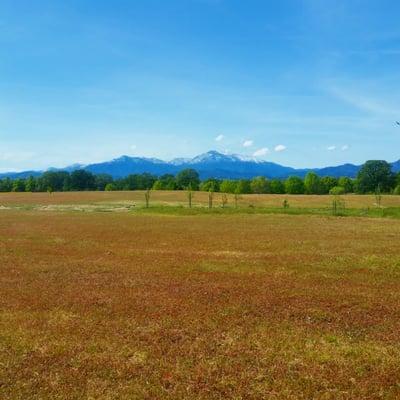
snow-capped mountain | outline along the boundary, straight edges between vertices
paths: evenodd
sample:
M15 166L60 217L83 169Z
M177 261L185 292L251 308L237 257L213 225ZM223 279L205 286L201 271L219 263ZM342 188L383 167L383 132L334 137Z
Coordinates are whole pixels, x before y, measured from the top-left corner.
M109 174L116 178L124 177L130 174L141 173L150 173L156 175L171 174L175 174L184 169L189 168L197 169L202 179L211 177L236 179L241 178L250 178L261 175L271 178L286 178L293 175L304 177L308 171L314 171L321 176L344 176L355 177L361 166L350 164L346 164L332 167L308 169L297 169L280 165L272 162L256 159L251 157L234 154L224 154L213 150L190 159L186 158L176 158L168 162L155 158L122 156L110 161L86 165L76 164L60 169L53 169L58 170L72 171L78 169L84 169L93 173L100 174ZM23 178L32 175L37 176L45 171L26 171L17 173L6 173L0 174L0 178L8 177L12 178L19 177ZM394 172L400 172L400 160L392 164Z

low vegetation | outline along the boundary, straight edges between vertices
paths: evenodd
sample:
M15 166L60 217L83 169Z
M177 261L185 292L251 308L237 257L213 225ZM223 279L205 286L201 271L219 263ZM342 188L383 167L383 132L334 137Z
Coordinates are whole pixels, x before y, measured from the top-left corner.
M400 222L396 220L308 215L245 214L228 202L222 215L208 212L209 193L199 191L193 199L203 207L188 208L186 192L155 192L153 196L163 196L168 213L159 206L144 208L144 192L26 193L6 193L1 195L0 226L0 397L6 399L169 399L174 400L251 399L398 399L400 395L400 241ZM121 213L49 211L12 208L23 200L43 206L50 204L82 206L86 204L132 204L133 197L142 202L141 212ZM301 202L331 204L331 196L247 195L255 205L242 210L257 210L257 198L281 205L286 198L291 211ZM375 197L349 195L345 201L361 206ZM398 198L382 195L382 203ZM220 194L214 194L213 203L221 202ZM176 205L176 199L182 200L182 207ZM201 210L201 215L186 215Z

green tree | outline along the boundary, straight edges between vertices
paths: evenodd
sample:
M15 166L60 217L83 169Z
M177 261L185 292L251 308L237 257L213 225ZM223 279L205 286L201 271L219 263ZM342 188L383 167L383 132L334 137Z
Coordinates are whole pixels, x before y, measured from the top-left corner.
M24 192L25 190L25 180L19 178L14 180L12 186L12 191L15 192Z
M261 194L270 192L270 185L268 180L263 176L257 176L252 179L250 185L252 193Z
M0 192L11 192L13 184L10 178L6 178L2 180L0 180Z
M319 176L314 172L308 172L305 177L304 182L304 189L306 194L317 194L321 193L321 181Z
M222 181L220 187L220 192L225 193L235 193L237 185L237 181L233 180L226 179Z
M398 172L395 177L396 182L396 186L400 185L400 172Z
M215 192L219 192L220 188L221 181L217 179L213 178L210 178L200 183L200 190L203 191L209 192L210 191Z
M251 184L250 180L246 179L241 179L236 182L236 187L234 193L237 194L248 194L252 192L251 189Z
M165 189L163 187L162 181L158 179L158 180L155 181L152 188L154 190L161 190Z
M86 190L94 190L95 188L95 176L90 172L83 170L76 170L71 173L71 182L70 184L71 190L81 191Z
M65 185L65 181L69 179L70 175L67 171L48 171L43 173L41 177L37 180L37 189L40 191L47 191L50 189L52 192L57 191L63 191L64 185Z
M334 195L336 196L341 195L345 193L345 189L341 186L336 186L332 188L331 188L329 192L329 194Z
M285 187L284 183L280 180L278 179L274 179L270 181L270 192L274 194L284 194L285 192Z
M161 184L160 187L161 190L175 190L177 185L176 186L176 181L174 175L170 174L165 174L158 178Z
M35 178L33 176L29 176L26 181L25 190L28 192L35 192L36 190L37 183Z
M285 182L285 189L286 193L291 194L304 194L304 183L302 179L296 176L292 176L288 178L287 178Z
M154 184L157 179L154 175L147 173L141 174L132 174L117 182L117 186L119 186L121 190L146 190L152 188Z
M199 175L197 171L193 169L184 169L177 174L175 179L176 179L177 188L182 190L183 189L187 189L190 185L192 189L193 190L198 190L200 182Z
M104 191L106 186L111 183L113 182L113 178L111 175L107 174L97 174L99 175L95 175L95 186L96 190L100 191Z
M389 192L395 185L395 177L391 170L390 164L385 161L377 160L369 160L362 166L357 176L356 184L357 192L362 193L373 193L377 190L378 186L382 192Z
M333 187L338 186L338 179L330 176L325 176L320 179L321 186L321 191L320 193L324 194L328 194Z
M105 191L113 191L117 190L117 187L115 183L108 183L105 187Z
M345 193L352 193L354 189L353 181L351 178L343 176L344 177L340 177L338 181L338 185L343 188Z

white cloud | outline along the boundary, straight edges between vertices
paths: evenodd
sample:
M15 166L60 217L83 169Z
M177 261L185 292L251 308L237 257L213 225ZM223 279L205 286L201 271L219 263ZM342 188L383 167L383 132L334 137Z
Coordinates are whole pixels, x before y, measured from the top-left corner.
M336 150L336 146L332 145L333 146L328 146L327 149L328 151L332 151Z
M269 149L265 147L263 148L261 148L255 151L253 154L254 157L259 157L264 156L269 153Z
M345 144L347 145L343 145L341 148L342 151L345 151L349 149L349 145Z
M224 139L224 135L221 134L219 135L215 138L215 141L219 142L223 140Z
M253 146L253 140L245 140L243 143L243 147L249 147Z
M275 146L274 150L276 151L274 152L281 152L285 150L286 150L286 146L281 144L280 144L276 146Z

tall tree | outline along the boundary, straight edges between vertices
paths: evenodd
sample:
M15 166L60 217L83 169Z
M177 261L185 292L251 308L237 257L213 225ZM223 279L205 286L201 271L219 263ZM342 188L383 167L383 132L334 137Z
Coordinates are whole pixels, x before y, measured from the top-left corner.
M252 179L250 184L251 190L254 193L258 194L269 193L270 191L270 185L268 180L263 176L257 176Z
M357 188L357 192L361 193L376 192L378 189L383 192L388 192L394 187L395 183L395 176L391 170L390 164L385 161L381 160L369 160L362 166L357 176L356 186Z
M341 187L343 187L345 193L349 193L353 192L354 188L354 184L352 179L348 177L342 176L344 177L340 177L338 181L338 185Z
M308 172L304 180L304 185L305 193L308 194L319 194L321 191L321 181L318 175L314 172Z
M197 171L193 169L185 169L181 171L176 175L176 182L178 189L186 189L190 186L192 190L198 190L200 182L199 175Z
M95 176L90 172L83 170L76 170L71 173L71 190L79 190L77 191L86 190L94 190L95 188Z
M296 176L290 176L285 182L285 189L286 193L291 194L304 194L304 183L302 179Z
M338 181L337 178L329 176L326 176L322 177L320 182L321 184L321 189L320 193L323 194L328 194L332 188L333 188L338 185Z

